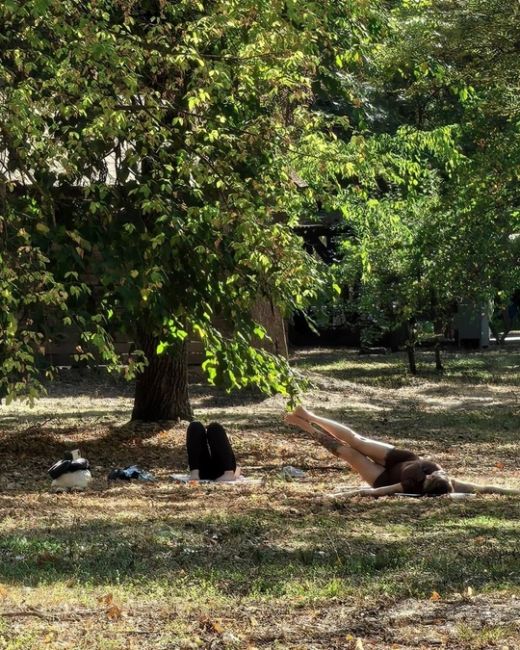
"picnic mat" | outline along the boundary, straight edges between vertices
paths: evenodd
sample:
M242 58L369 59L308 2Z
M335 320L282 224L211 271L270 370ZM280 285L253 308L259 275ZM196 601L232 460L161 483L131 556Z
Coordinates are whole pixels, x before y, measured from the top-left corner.
M261 479L257 479L240 476L233 481L221 481L223 482L208 480L194 480L190 478L190 474L179 474L175 473L170 475L170 479L175 482L184 484L187 483L194 483L216 485L258 485L262 483Z
M341 488L334 492L326 495L331 498L335 498L353 496L359 496L356 492L361 488L350 486L341 486ZM476 497L476 493L467 493L454 492L446 494L453 500L461 500ZM424 495L409 493L396 493L384 496L390 496L410 498L420 498L428 495Z

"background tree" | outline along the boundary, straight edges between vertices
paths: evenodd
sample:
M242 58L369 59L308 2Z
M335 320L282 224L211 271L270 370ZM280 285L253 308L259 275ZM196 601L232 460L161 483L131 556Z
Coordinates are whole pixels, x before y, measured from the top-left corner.
M519 200L517 179L520 159L518 122L520 73L518 51L520 7L498 0L487 2L480 0L438 0L413 4L405 3L396 15L396 34L404 25L407 37L393 47L386 69L394 68L393 83L397 82L402 105L408 105L418 117L417 127L423 129L448 124L457 124L457 142L464 156L464 162L443 183L441 196L443 203L440 212L444 213L444 226L437 220L439 239L439 269L446 279L447 274L459 297L473 289L494 299L498 293L509 293L518 282L516 253L511 236L518 232L518 210Z
M421 334L420 322L433 321L440 331L451 320L456 304L472 302L478 304L506 301L518 284L518 247L514 241L518 230L518 101L519 71L517 60L519 20L511 20L509 5L503 1L440 1L394 3L377 41L370 44L364 60L365 80L358 102L357 139L366 139L365 151L379 151L380 159L376 179L351 174L345 187L335 195L335 204L342 210L355 235L344 243L344 262L338 265L339 277L353 285L358 282L356 307L364 318L377 331L407 327L410 364L413 370L413 347ZM512 17L519 15L516 5Z

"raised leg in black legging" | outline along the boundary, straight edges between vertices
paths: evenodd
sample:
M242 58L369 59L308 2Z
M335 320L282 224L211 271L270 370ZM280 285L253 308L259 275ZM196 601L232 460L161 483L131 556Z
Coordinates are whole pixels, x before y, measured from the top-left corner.
M197 421L192 421L188 427L186 437L186 444L188 456L188 462L192 478L209 479L213 479L219 475L214 475L215 471L213 465L208 445L208 441L206 429L202 423Z
M221 477L229 479L234 478L237 465L235 455L225 430L221 424L217 423L210 423L207 428L207 438L214 470L217 474L217 477Z

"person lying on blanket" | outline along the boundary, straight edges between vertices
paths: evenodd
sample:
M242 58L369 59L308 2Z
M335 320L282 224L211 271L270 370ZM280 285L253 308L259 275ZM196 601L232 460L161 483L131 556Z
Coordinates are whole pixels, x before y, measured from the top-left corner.
M216 422L209 424L207 428L200 422L192 421L187 428L186 443L190 473L190 480L207 480L221 482L235 481L240 475L240 471L237 467L236 458L227 434L223 426Z
M423 459L411 451L394 447L390 444L373 440L358 434L348 427L332 420L318 416L299 405L294 411L285 416L285 423L295 426L311 434L315 439L336 456L346 461L371 487L352 490L349 495L382 496L400 493L434 496L453 492L469 493L520 494L520 490L487 485L479 485L450 478L438 463Z

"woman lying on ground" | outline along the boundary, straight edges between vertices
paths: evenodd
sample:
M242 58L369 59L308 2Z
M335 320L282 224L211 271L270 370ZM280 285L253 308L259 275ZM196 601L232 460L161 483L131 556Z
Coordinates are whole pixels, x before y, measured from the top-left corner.
M479 485L450 478L438 464L421 458L411 451L397 448L387 443L377 441L361 436L348 427L329 419L320 417L300 406L285 416L285 422L309 433L319 442L336 456L346 461L371 487L351 490L348 494L357 494L365 496L382 496L400 493L435 496L453 492L466 493L520 494L520 490L486 485Z
M236 480L241 472L237 467L236 458L224 427L218 423L210 423L207 428L200 422L194 421L189 424L186 436L186 443L191 480L208 480L220 482L227 482Z

